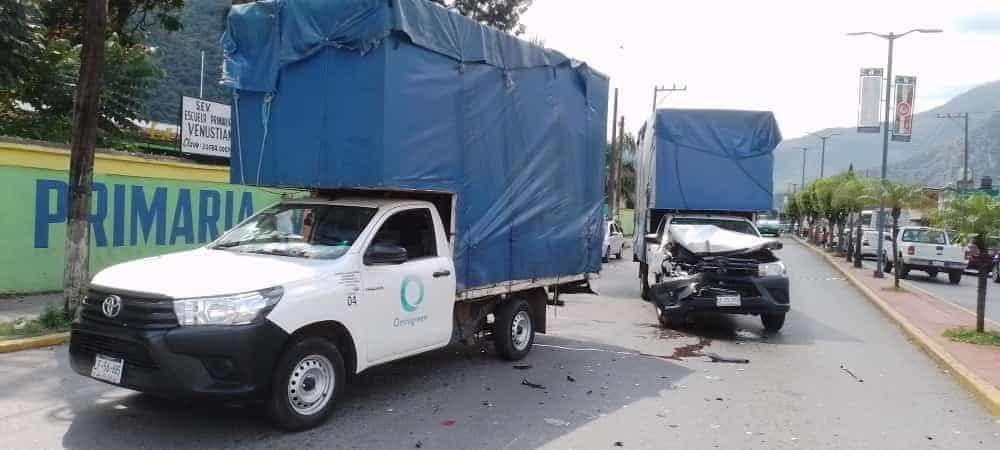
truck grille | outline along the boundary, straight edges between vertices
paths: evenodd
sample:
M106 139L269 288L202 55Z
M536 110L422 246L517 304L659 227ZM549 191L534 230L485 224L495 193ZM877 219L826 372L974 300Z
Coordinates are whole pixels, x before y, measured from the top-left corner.
M116 338L80 331L74 331L71 335L71 345L75 352L87 354L100 354L111 357L123 359L127 365L148 369L156 369L157 365L152 359L147 349L144 345L134 342Z
M84 300L81 306L81 317L83 321L135 329L167 329L177 327L178 323L173 307L173 300L167 297L106 292L92 290ZM117 295L120 299L120 309L115 317L108 317L103 310L103 303L110 295Z
M741 258L715 257L704 258L699 265L700 271L705 273L729 276L756 276L758 273L758 263L755 259Z

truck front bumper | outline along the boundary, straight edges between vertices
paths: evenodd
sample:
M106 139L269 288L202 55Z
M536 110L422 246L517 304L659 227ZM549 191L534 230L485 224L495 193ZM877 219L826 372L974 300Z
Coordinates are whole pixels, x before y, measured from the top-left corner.
M712 276L699 283L702 289L689 296L684 297L662 285L653 285L651 291L655 304L665 313L671 315L684 315L695 312L710 312L752 315L784 313L790 311L789 281L787 277L734 277ZM726 291L725 295L738 294L740 298L740 306L719 306L717 292Z
M289 335L272 322L265 320L260 323L242 326L194 327L179 327L166 330L142 330L85 322L72 325L69 354L72 368L79 374L90 377L97 354L124 360L124 365L121 382L119 386L164 397L197 398L205 397L232 400L252 400L260 398L269 389L273 367Z

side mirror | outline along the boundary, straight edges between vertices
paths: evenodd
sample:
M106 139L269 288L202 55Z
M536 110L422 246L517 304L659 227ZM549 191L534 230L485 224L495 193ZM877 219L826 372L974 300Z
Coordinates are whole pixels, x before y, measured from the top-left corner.
M364 256L364 265L396 265L404 263L408 260L407 249L395 244L382 242L375 242L369 247Z
M660 240L658 235L654 233L655 234L647 234L644 239L645 243L650 244L660 244Z
M771 250L779 250L783 249L783 243L779 241L770 241L765 247L766 249Z

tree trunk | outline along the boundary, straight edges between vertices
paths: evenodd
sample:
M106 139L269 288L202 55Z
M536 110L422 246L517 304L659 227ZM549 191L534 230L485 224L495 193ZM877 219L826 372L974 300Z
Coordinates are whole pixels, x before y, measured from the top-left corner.
M897 290L900 286L901 267L899 259L899 252L897 242L895 238L898 230L898 215L894 214L892 224L892 237L893 265L894 285Z
M69 178L69 202L65 251L66 263L64 275L64 309L71 314L85 294L89 278L89 236L94 155L98 123L99 103L105 54L105 35L107 24L107 0L88 0L86 7L80 70L74 99Z
M976 330L981 333L985 331L984 323L985 319L986 296L987 292L988 275L992 261L990 259L983 234L979 234L975 239L975 244L980 251L973 259L977 264L978 273L977 294L976 323Z
M846 247L845 245L846 261L849 262L853 261L854 238L853 240L853 226L854 218L848 220L846 234L845 232Z
M862 268L862 255L861 251L862 246L863 232L861 221L857 221L856 228L855 238L854 243L855 248L854 251L854 267L859 269Z

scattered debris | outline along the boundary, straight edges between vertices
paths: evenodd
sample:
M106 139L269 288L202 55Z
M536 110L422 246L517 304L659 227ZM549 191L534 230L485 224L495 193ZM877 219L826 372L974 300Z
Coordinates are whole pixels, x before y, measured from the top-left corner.
M840 368L849 375L860 383L863 383L864 381L856 375L849 369L846 366L842 364Z
M566 376L567 381L571 382L575 382L576 380L573 376L569 375Z
M715 400L718 401L723 401L725 400L721 397L716 397Z
M673 428L677 428L680 426L676 424L669 424L668 427Z
M391 413L395 411L394 410L393 408L387 408L386 411L387 413Z
M415 448L422 448L423 442L418 440L415 444Z
M934 439L933 436L926 436L927 441L928 440L932 440Z
M588 390L586 393L586 395L591 395L593 394L593 390Z
M710 362L717 363L727 363L746 364L750 363L750 359L742 358L725 357L714 353L706 352L701 355L710 359Z
M563 427L568 426L571 424L569 422L557 419L551 418L546 418L542 420L549 425Z
M535 383L532 382L523 377L522 376L521 384L535 389L543 389L541 390L547 389L543 385Z
M486 407L493 407L494 405L493 403L484 400L484 401L481 402L482 405Z
M621 441L616 441L614 444L615 447L623 447L624 445L625 444Z
M513 368L517 370L527 370L532 368L533 366L530 364L517 364L519 365L514 365Z
M721 425L717 424L712 424L710 427L713 429L717 429L721 427Z
M451 427L457 424L457 420L451 419L450 419L443 421L441 424L446 427Z

